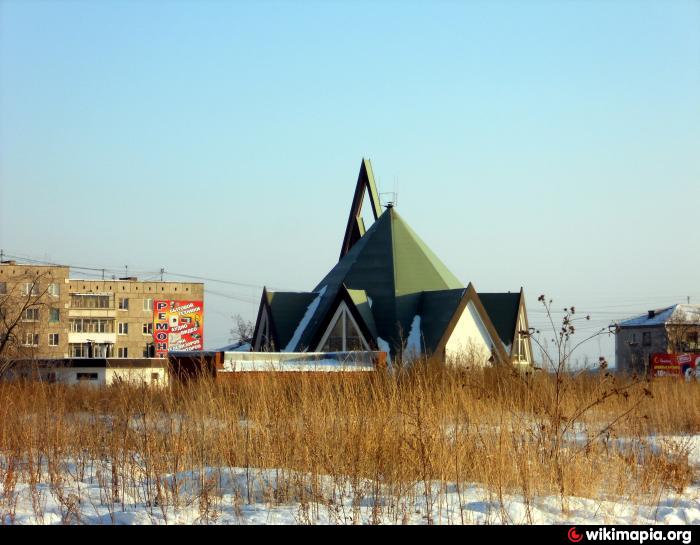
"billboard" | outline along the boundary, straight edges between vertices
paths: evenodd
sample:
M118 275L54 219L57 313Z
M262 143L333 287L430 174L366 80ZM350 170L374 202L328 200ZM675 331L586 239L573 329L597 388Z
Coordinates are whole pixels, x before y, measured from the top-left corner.
M659 377L671 377L684 378L687 380L694 378L700 379L700 373L695 372L700 369L700 354L674 354L659 353L651 355L650 373L652 378Z
M163 358L167 357L168 351L191 351L203 349L203 301L161 300L154 300L153 307L153 333L156 357Z

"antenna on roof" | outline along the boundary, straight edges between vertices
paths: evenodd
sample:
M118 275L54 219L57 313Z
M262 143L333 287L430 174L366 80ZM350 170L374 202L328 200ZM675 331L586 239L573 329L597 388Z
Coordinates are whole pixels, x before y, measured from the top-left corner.
M391 199L386 201L383 200L385 199L381 199L383 204L382 205L386 208L392 208L397 205L397 196L396 192L386 192L382 193L379 193L380 199L382 195L392 195Z
M399 183L398 176L395 176L394 184L395 202L394 202L397 207L398 205L398 187Z

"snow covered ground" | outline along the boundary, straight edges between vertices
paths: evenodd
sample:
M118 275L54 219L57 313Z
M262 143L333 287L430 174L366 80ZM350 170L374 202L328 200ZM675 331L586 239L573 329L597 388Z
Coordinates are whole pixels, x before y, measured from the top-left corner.
M419 482L403 491L399 498L368 480L353 483L329 477L313 480L308 475L273 469L211 468L165 476L158 485L178 490L179 504L177 508L144 501L139 498L156 496L145 491L149 486L152 492L157 484L144 482L116 501L109 495L111 469L108 463L94 461L81 469L74 464L66 464L66 480L59 486L51 487L46 476L33 492L26 482L16 483L10 502L0 482L0 497L5 496L0 510L5 523L32 524L84 523L91 524L181 524L206 523L229 524L428 524L521 524L700 524L700 483L696 482L680 494L670 492L659 499L640 498L636 504L618 496L601 499L567 497L563 504L558 496L535 497L528 502L520 495L499 495L476 484L458 486L450 483L433 483L430 488ZM671 441L690 446L689 462L700 469L700 436L686 437L677 436L652 439L651 443Z

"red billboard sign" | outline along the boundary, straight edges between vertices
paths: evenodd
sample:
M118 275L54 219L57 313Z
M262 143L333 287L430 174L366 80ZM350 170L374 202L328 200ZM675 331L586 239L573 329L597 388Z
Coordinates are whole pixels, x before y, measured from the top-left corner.
M153 307L153 333L156 357L163 358L167 357L169 351L190 351L203 349L203 301L154 300Z
M695 377L700 379L700 373L695 372L700 369L700 354L672 354L658 353L651 355L651 361L650 372L652 377L673 377L689 379Z

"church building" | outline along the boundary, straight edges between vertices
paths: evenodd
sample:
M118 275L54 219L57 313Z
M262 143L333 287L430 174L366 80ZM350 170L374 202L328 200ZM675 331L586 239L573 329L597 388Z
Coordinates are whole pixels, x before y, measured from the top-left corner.
M465 287L418 236L390 203L382 209L369 160L363 159L338 262L310 292L287 292L263 290L254 332L253 351L304 352L386 351L391 360L434 359L442 362L481 365L495 363L532 364L532 347L527 332L528 324L523 291L479 294L471 282ZM363 204L368 205L374 221L369 228L365 228Z

